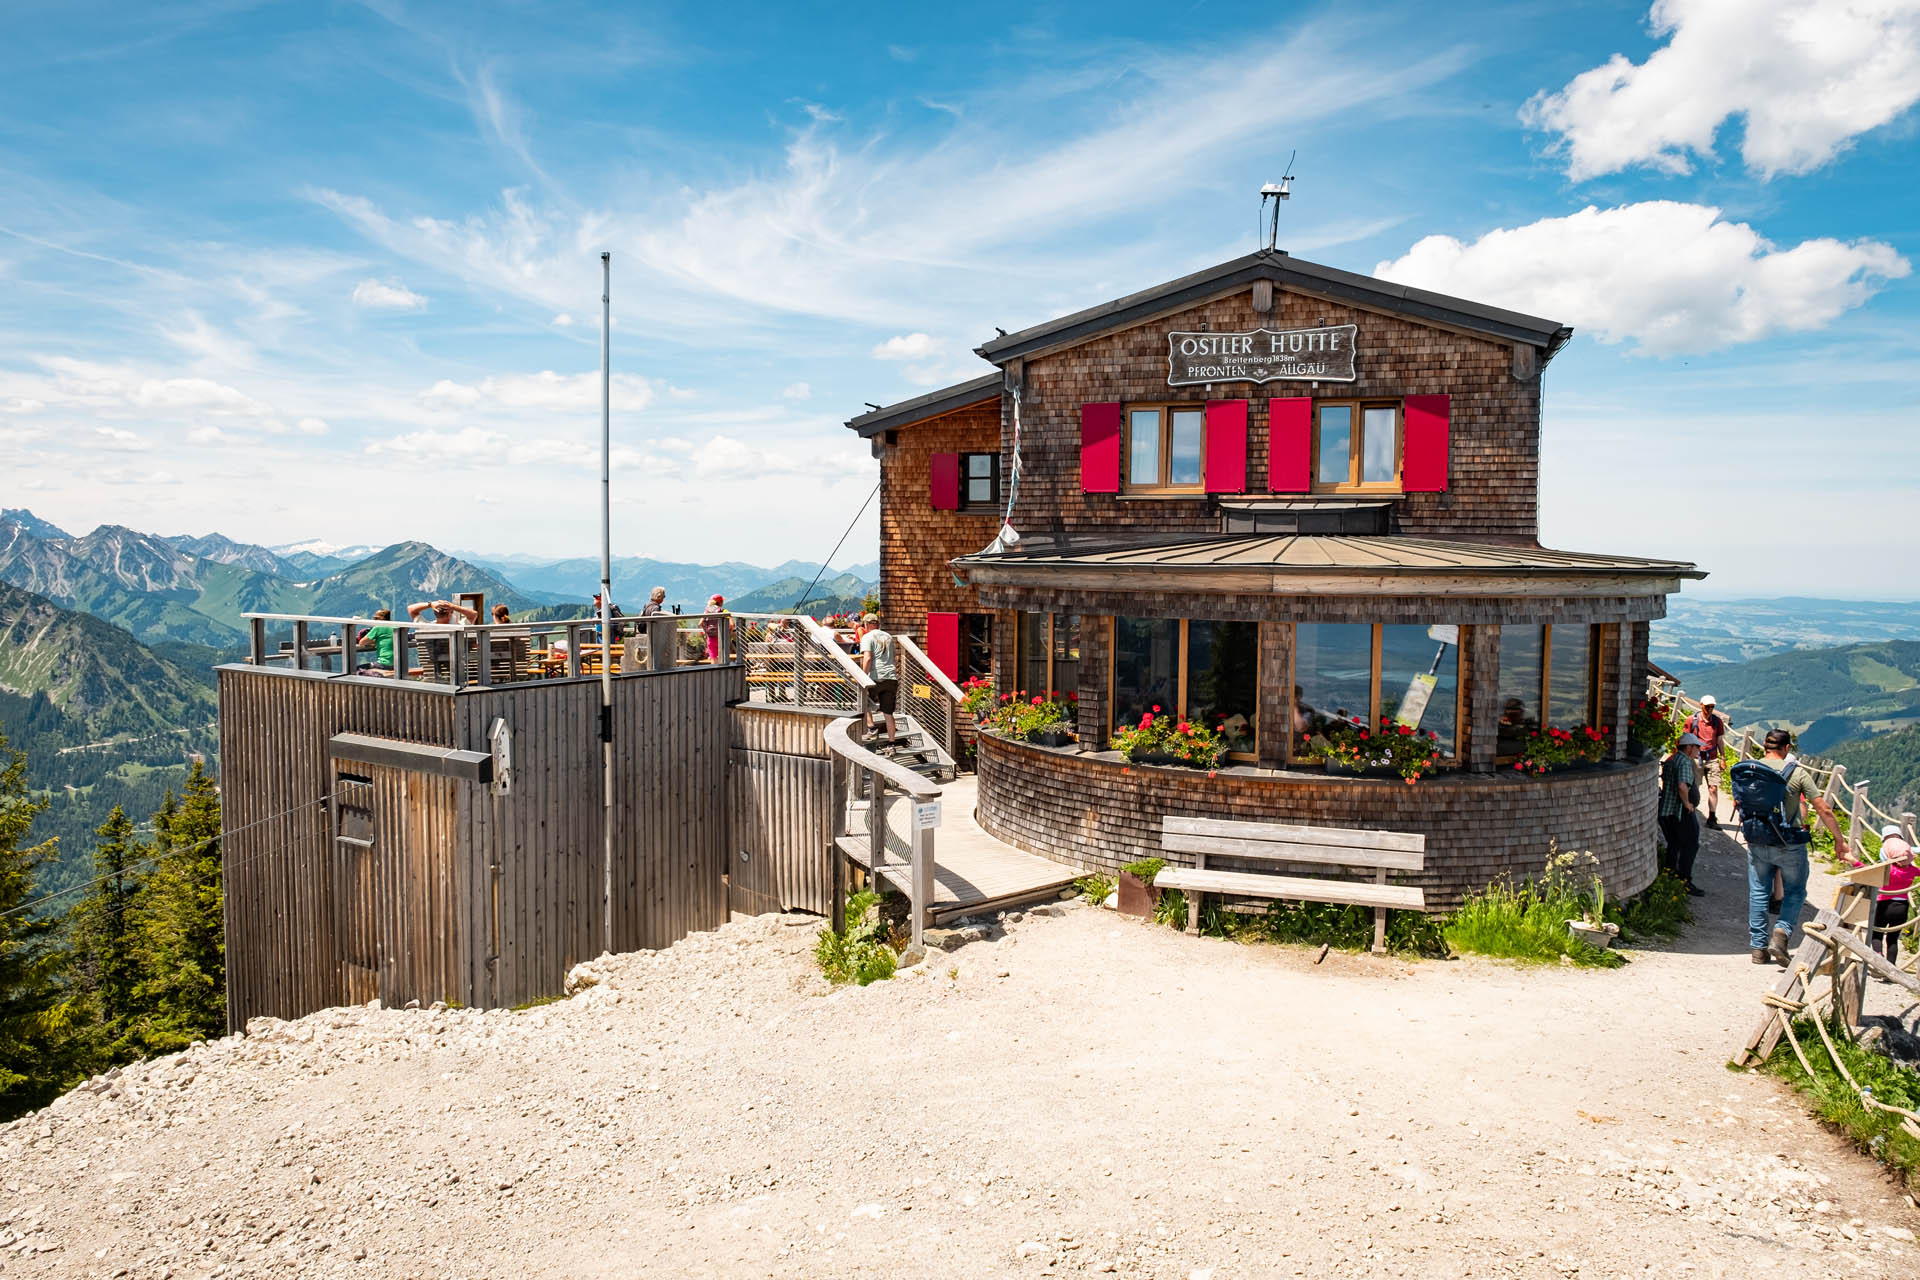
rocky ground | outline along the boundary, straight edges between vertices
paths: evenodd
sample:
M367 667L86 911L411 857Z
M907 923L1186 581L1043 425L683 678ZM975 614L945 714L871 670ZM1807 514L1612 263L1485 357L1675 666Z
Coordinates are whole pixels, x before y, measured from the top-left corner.
M272 1024L121 1073L0 1131L0 1272L10 1276L1021 1276L1262 1277L1267 1276L1904 1277L1920 1274L1920 1213L1884 1172L1824 1129L1774 1080L1722 1066L1774 972L1749 965L1739 922L1739 850L1710 839L1702 922L1677 944L1614 971L1526 969L1475 960L1414 962L1200 940L1072 903L1003 918L980 939L870 989L830 990L810 966L815 923L762 916L654 953L605 959L573 999L524 1012L348 1009Z

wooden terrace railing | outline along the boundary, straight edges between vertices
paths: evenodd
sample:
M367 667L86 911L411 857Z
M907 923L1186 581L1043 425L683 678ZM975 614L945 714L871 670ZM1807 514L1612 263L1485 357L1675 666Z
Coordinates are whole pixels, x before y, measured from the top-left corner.
M833 632L809 616L796 614L739 613L728 615L734 620L736 651L748 669L747 679L751 701L850 711L858 710L874 682L842 647Z
M280 665L337 676L357 674L457 688L598 675L604 656L597 617L535 622L481 623L459 626L428 622L294 614L246 613L250 638L248 662L257 666ZM616 675L736 661L734 616L722 613L613 618L612 656ZM367 636L380 627L393 632L392 664L381 666Z
M889 868L889 805L905 804L907 833L905 856L896 869L903 871L911 907L911 933L913 945L924 947L924 931L934 899L935 879L934 827L917 822L911 806L937 802L942 794L941 785L850 740L853 718L831 722L823 732L831 763L829 860L832 866L832 928L845 932L846 859L865 862L872 880L879 881Z

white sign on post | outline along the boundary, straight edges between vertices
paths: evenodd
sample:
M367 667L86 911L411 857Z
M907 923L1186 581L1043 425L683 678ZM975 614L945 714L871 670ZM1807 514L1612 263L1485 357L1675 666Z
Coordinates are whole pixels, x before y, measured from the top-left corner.
M913 808L913 820L915 829L937 828L941 825L940 802L936 801L916 802Z

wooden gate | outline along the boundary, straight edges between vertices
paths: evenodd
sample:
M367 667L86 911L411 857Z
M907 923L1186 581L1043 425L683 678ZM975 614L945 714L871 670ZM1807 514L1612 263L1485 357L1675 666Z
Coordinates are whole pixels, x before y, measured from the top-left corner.
M729 907L731 912L752 914L796 909L825 915L831 908L829 797L831 770L822 734L825 724L846 713L744 704L733 708L728 777L729 831Z

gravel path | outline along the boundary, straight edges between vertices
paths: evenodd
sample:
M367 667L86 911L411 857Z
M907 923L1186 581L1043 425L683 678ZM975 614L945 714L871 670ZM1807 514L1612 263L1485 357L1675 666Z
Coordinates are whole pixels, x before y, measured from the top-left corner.
M1674 950L1642 953L1621 970L1524 969L1473 960L1415 963L1196 939L1071 903L1036 910L887 984L829 992L807 958L816 925L761 916L658 952L600 960L600 983L559 1004L520 1013L338 1010L219 1041L104 1081L0 1131L0 1272L10 1276L970 1276L1567 1276L1914 1277L1920 1215L1877 1166L1823 1131L1776 1081L1727 1071L1721 1063L1774 971L1750 966L1741 929L1739 850L1710 834L1703 919Z

